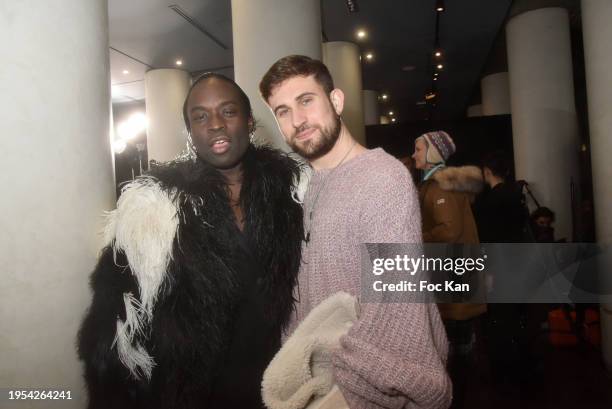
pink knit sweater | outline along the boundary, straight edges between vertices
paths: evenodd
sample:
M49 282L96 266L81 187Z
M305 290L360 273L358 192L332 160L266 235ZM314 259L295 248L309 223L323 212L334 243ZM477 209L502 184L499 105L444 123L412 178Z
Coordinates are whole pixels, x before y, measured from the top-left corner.
M315 171L304 200L305 230L310 232L310 241L303 244L303 260L299 277L297 313L288 333L320 302L338 291L345 291L360 298L360 243L421 243L421 222L416 191L406 168L398 161L380 149L367 151L333 170ZM447 408L451 399L451 385L445 369L448 346L444 328L435 304L384 304L360 303L360 319L341 340L341 348L333 356L335 379L352 409L387 408ZM313 208L313 202L323 183L323 187ZM308 215L313 209L312 226Z

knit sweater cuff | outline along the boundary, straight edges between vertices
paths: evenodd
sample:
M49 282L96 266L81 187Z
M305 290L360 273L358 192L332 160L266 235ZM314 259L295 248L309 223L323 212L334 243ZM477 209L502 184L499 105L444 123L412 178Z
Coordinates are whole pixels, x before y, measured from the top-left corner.
M434 356L427 357L428 352L424 352L419 356L406 356L398 357L381 350L361 339L346 336L341 339L342 349L333 355L334 373L335 379L346 399L352 409L387 408L400 409L406 407L412 407L433 409L447 408L450 403L452 386L442 366L436 370L430 365L436 366L431 362L427 362L428 358L434 360Z

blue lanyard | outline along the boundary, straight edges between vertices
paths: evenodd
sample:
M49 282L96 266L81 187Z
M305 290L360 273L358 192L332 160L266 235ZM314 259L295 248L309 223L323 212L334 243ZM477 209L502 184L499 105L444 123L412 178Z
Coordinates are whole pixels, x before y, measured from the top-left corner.
M441 163L437 165L429 170L425 175L423 179L423 181L427 181L436 171L444 167L445 167L445 163Z

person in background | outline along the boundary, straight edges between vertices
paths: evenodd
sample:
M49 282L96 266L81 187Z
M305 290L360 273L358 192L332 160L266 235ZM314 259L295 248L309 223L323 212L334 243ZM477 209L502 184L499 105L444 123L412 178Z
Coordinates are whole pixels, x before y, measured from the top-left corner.
M520 186L512 180L508 161L502 152L494 152L485 156L482 162L483 179L487 188L478 196L475 205L475 212L480 242L488 243L518 243L524 240L524 228L527 222L526 208L523 203L523 197Z
M486 189L478 196L475 206L475 213L481 243L519 243L524 241L527 235L525 230L528 224L528 211L524 205L521 186L512 180L508 159L501 151L486 154L482 161L482 171ZM505 386L528 378L528 373L531 369L529 346L529 337L526 330L527 310L526 305L513 303L489 303L486 318L486 341L492 378L497 386ZM503 286L503 280L509 277L498 277L498 281L493 284Z
M530 216L532 229L534 236L536 242L545 243L550 243L555 242L554 233L554 227L552 226L555 220L555 213L547 207L542 206L536 209Z
M478 244L479 238L471 207L474 196L483 189L483 180L481 170L474 166L455 167L447 166L446 161L455 151L456 147L450 135L442 130L423 134L415 140L414 160L416 168L424 171L424 177L419 187L419 196L421 208L423 231L423 239L425 243L445 243ZM439 304L440 312L445 324L450 344L448 367L453 384L453 409L462 407L465 399L466 385L469 375L473 345L475 341L474 319L486 312L486 304L476 303L455 303L451 304Z
M280 346L280 336L293 308L293 289L296 282L303 236L301 205L293 199L294 182L300 177L300 166L285 154L267 147L255 147L249 141L255 125L248 97L233 80L208 72L194 82L184 103L183 114L189 137L190 156L157 165L148 175L138 178L125 187L105 230L107 244L91 277L93 301L80 329L78 344L79 358L84 361L90 409L129 409L262 408L260 385L264 370Z

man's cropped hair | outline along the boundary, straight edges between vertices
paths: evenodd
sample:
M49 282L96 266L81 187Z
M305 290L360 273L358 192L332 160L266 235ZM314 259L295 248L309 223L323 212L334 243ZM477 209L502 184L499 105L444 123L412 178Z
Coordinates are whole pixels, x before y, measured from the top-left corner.
M262 79L259 86L261 94L267 103L275 87L276 87L286 80L298 76L307 77L314 75L315 80L321 85L328 96L334 88L333 80L327 67L321 61L302 55L291 55L280 59L271 66Z

